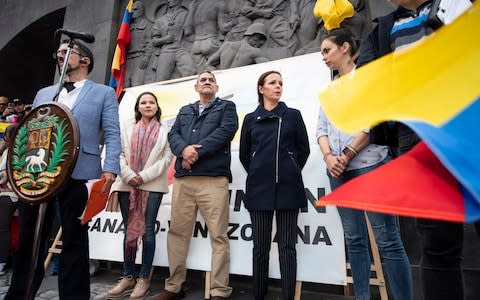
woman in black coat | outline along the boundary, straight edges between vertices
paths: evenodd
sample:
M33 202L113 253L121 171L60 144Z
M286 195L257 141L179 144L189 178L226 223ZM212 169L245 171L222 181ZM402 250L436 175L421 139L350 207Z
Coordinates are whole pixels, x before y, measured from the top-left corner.
M277 232L283 298L289 300L294 298L297 267L296 258L296 232L299 209L307 205L301 171L305 164L310 153L307 132L301 115L298 110L287 107L285 103L279 101L282 94L283 81L280 73L276 71L270 71L260 75L257 86L259 101L259 105L256 110L246 116L243 123L240 141L240 160L247 173L245 205L249 211L252 223L253 251L253 275L255 295L255 299L264 299L268 289L268 271L269 255L272 238L272 223L274 212L276 216Z

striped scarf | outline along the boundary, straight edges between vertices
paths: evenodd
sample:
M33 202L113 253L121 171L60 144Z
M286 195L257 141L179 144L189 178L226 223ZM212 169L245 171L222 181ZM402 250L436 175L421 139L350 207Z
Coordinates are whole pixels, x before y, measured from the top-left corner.
M126 258L131 259L135 259L138 242L138 238L144 235L145 231L145 214L149 193L148 191L144 191L131 186L129 199L130 201L128 215L128 222L125 249ZM131 140L130 168L137 174L144 169L144 167L148 159L153 147L157 140L160 128L160 124L154 117L147 125L141 120L137 122L133 128Z

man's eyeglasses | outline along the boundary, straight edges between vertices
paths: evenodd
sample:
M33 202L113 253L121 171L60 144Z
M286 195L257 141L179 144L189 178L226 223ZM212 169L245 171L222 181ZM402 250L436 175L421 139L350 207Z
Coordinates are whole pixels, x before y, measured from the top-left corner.
M59 57L65 57L67 52L67 50L60 50L55 53L53 53L53 58L56 59ZM72 49L71 54L76 54L80 56L82 56L78 51L74 50L73 51Z

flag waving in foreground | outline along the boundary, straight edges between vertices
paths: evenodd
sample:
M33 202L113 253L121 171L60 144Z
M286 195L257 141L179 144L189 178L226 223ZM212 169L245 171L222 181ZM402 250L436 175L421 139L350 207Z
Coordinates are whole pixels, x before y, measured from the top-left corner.
M130 25L132 12L133 2L135 0L129 0L123 18L117 38L117 43L114 55L112 62L111 71L111 75L109 85L116 90L117 97L120 96L123 87L125 75L126 61L126 49L130 43L131 38L130 33Z
M413 129L424 140L408 153L381 167L349 182L319 200L318 205L331 204L386 213L463 222L472 222L480 219L480 134L478 127L480 123L480 39L473 38L480 27L480 6L477 1L467 12L454 22L409 48L386 56L359 69L354 73L332 82L329 88L320 94L320 101L330 120L339 128L348 132L354 132L386 120L401 121ZM455 45L463 49L460 53L454 53L449 45ZM350 111L355 111L356 118L351 118Z

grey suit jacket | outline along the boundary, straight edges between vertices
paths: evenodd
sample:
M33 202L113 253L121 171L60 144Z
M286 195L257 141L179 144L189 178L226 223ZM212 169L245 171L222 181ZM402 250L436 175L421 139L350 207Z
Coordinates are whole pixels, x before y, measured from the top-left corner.
M110 87L87 80L81 90L72 109L73 114L78 124L80 133L80 146L78 158L71 177L75 179L80 179L84 180L100 178L102 172L110 172L116 174L120 174L119 158L121 147L118 108L118 104L114 90ZM52 101L58 88L58 85L53 85L39 90L34 100L33 107ZM103 131L106 150L102 169L100 153L100 140L102 131Z

